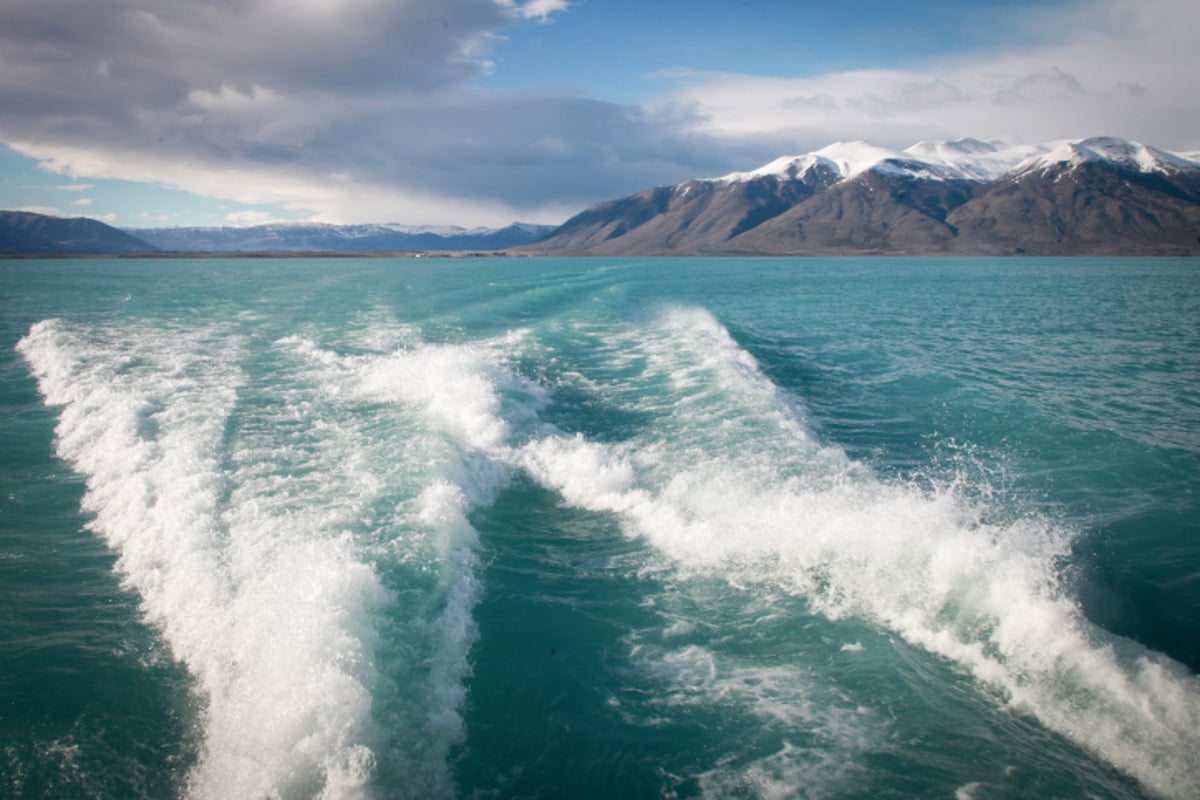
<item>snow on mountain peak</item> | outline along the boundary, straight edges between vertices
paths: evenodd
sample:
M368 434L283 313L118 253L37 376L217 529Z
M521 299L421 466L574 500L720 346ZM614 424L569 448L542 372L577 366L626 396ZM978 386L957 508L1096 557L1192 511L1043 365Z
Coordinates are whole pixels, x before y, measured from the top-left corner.
M947 158L936 159L915 157L909 150L901 152L859 141L835 143L815 152L836 164L844 179L850 179L869 171L901 177L922 180L975 180L973 176L963 171L953 159ZM952 143L924 143L928 145L947 145Z
M731 173L716 179L721 182L732 183L747 181L762 177L793 178L804 174L813 168L823 166L836 170L836 166L827 159L822 158L813 152L804 155L794 156L784 156L776 159L756 169L748 171Z
M900 152L861 141L837 142L815 151L814 155L822 157L834 163L844 179L852 178L886 161L901 160L906 159Z
M751 171L730 173L716 180L727 183L741 182L763 177L796 178L816 169L837 180L848 180L873 169L894 174L902 174L912 178L943 179L963 177L954 170L944 168L940 165L924 163L900 152L860 141L834 143L816 151L797 156L784 156Z
M974 155L996 153L1004 144L998 141L986 142L972 138L961 138L956 140L944 141L923 140L908 148L904 152L919 158L951 158Z
M726 183L736 183L771 176L783 179L803 178L816 168L829 183L852 179L869 171L920 180L964 180L976 182L992 181L1010 172L1021 174L1065 164L1072 168L1086 162L1103 162L1126 170L1170 174L1186 170L1200 169L1196 153L1174 154L1136 142L1112 137L1094 137L1086 139L1053 141L1045 144L1019 145L968 138L946 141L923 140L900 152L861 141L837 142L803 155L782 157L751 171L731 173L715 180Z
M1004 174L1026 159L1044 152L1047 148L1042 145L1009 145L1001 141L985 142L975 139L960 139L946 142L923 141L905 150L906 154L916 159L958 171L964 179L976 181L990 181Z
M1105 163L1129 171L1147 173L1173 174L1178 172L1200 169L1200 164L1139 142L1113 137L1093 137L1085 139L1054 142L1044 153L1031 157L1017 166L1016 170L1021 173L1046 170L1064 165L1072 170L1086 163Z

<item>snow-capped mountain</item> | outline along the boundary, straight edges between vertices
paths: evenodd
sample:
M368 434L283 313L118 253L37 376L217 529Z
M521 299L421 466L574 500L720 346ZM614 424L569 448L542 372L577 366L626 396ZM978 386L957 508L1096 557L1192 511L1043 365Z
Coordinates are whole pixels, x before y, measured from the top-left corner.
M1200 164L1186 158L1136 142L1112 137L1094 137L1082 140L1067 140L1059 142L1045 152L1033 156L1015 166L1014 171L1019 174L1034 171L1043 171L1061 168L1077 168L1085 164L1099 164L1130 172L1146 174L1157 173L1167 175L1200 170Z
M920 161L943 166L956 172L962 179L984 182L998 178L1024 161L1046 151L1049 145L1009 145L999 141L984 142L976 139L965 138L946 142L922 141L903 151L911 157Z
M1023 172L1054 167L1061 164L1076 166L1086 162L1104 162L1119 168L1146 173L1157 172L1168 174L1200 168L1196 161L1200 153L1174 154L1136 142L1112 137L1094 137L1080 140L1063 140L1042 144L1009 145L999 141L988 142L967 138L950 141L921 141L901 152L859 141L834 143L814 152L796 156L784 156L754 170L731 173L715 180L731 183L769 176L786 177L821 168L832 171L841 180L850 179L870 170L929 180L967 180L981 182L994 180L1011 171Z
M900 152L863 142L839 142L809 153L778 158L756 169L656 188L590 208L565 223L530 251L608 254L687 253L737 254L834 253L1046 253L1200 253L1200 162L1139 143L1110 136L1025 145L965 138L946 142L922 141Z
M851 179L869 170L874 170L907 175L917 178L945 180L965 177L958 168L948 163L920 159L909 154L859 141L835 143L816 151L798 156L784 156L749 172L735 172L713 180L725 183L737 183L764 177L790 178L815 171L831 177L836 181Z
M316 223L278 223L246 227L197 227L130 229L129 233L164 251L177 252L289 252L305 251L324 252L487 250L509 248L534 242L548 234L554 227L517 223L500 229L447 226L409 226L394 224L335 225Z

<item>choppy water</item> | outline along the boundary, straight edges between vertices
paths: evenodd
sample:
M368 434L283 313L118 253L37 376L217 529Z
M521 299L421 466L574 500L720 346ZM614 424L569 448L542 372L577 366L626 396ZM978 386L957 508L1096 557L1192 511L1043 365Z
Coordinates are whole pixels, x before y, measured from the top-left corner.
M8 261L0 263L0 503L0 795L16 797L379 798L496 797L1196 797L1200 773L1200 263L1196 260L473 259L431 260Z

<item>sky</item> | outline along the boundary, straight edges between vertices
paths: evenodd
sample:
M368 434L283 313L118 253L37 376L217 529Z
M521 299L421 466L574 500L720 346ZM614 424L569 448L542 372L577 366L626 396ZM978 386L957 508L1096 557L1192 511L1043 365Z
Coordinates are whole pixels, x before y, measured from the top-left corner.
M92 217L126 228L300 221L499 227L514 221L557 223L592 204L656 186L751 169L781 156L805 153L837 141L862 140L899 150L923 139L976 138L1026 144L1099 135L1121 136L1176 152L1200 151L1200 95L1194 38L1200 27L1200 4L1192 0L942 0L810 2L803 0L3 0L0 4L0 208Z

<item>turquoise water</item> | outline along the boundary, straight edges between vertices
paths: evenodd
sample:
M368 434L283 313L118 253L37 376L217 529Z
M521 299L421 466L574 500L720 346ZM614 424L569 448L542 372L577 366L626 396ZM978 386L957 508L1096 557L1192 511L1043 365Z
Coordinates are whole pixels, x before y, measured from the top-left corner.
M1200 771L1200 262L1195 260L649 259L0 261L0 605L0 795L15 797L549 798L628 797L1195 797Z

